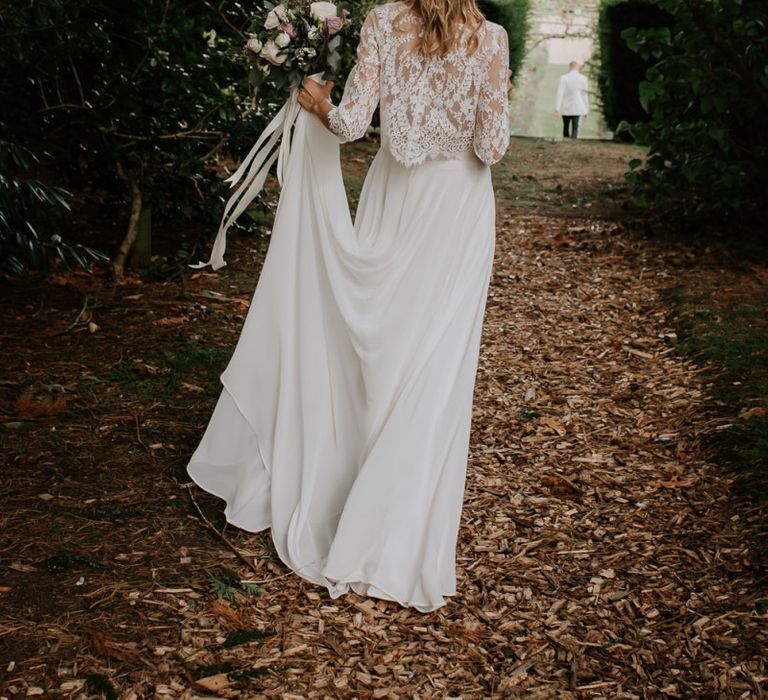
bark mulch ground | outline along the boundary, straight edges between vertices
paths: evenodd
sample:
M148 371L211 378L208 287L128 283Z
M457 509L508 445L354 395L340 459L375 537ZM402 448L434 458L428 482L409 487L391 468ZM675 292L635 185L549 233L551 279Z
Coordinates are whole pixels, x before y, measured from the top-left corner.
M683 249L644 235L649 223L622 208L621 174L633 151L620 145L517 140L496 175L499 192L498 246L478 377L465 506L458 550L458 594L441 610L426 615L350 594L332 602L325 591L303 581L281 565L266 534L254 535L224 527L221 502L191 486L183 470L218 397L218 380L242 325L268 239L238 237L222 274L194 273L179 282L112 285L102 277L58 273L50 280L6 281L0 358L6 370L0 384L0 427L5 465L0 475L0 697L242 698L761 698L767 690L765 577L752 549L761 532L759 509L732 493L734 476L714 464L705 446L708 437L729 424L713 394L711 369L682 359L663 293L712 253ZM367 143L348 151L349 185L356 189L374 146Z

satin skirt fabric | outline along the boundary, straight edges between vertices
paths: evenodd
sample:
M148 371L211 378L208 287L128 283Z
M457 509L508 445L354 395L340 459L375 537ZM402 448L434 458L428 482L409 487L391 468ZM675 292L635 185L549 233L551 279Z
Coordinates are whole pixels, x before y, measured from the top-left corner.
M205 433L186 469L200 487L226 500L226 521L253 533L269 528L281 561L305 579L327 588L333 599L350 590L427 612L441 607L456 590L456 548L465 480L474 386L484 312L495 243L495 208L490 169L469 152L454 160L436 159L407 169L381 148L367 175L354 225L351 219L341 172L338 141L314 116L300 114L269 250L236 350L221 378L223 389Z

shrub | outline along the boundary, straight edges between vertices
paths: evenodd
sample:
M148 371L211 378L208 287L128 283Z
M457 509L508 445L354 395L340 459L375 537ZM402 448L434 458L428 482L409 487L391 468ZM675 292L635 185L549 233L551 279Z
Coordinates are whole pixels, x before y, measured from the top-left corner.
M665 200L673 204L675 211L695 221L715 222L746 231L748 224L761 221L768 192L768 132L765 128L765 116L768 112L768 7L763 0L656 0L655 4L674 18L670 32L630 28L621 33L630 48L644 60L659 57L639 86L639 99L648 116L647 121L621 125L639 142L649 146L649 156L644 163L636 161L628 178L642 202Z
M141 211L151 206L155 215L207 222L214 233L222 211L211 204L218 194L222 200L225 191L213 169L204 167L226 148L236 155L245 152L283 98L264 87L253 101L246 64L235 65L231 59L241 50L253 14L263 11L262 4L237 0L169 2L150 0L29 0L0 15L0 129L8 140L34 145L44 143L71 189L88 186L131 203L131 228ZM354 45L345 54L347 68L354 55Z
M213 5L202 0L179 3L125 0L32 0L0 16L2 47L0 54L0 126L7 137L29 144L44 144L73 188L93 183L100 191L130 197L134 209L154 204L155 212L184 217L198 216L210 207L210 196L217 186L216 178L203 170L203 164L239 136L243 138L262 117L250 104L245 72L233 67L229 56L243 45L240 29L248 18L244 8L238 1Z
M27 174L39 161L38 156L20 145L0 140L0 270L19 274L28 264L45 273L48 269L51 255L58 255L67 267L73 262L88 270L91 261L105 258L102 254L83 246L70 246L63 241L58 233L43 235L43 229L50 230L59 213L69 210L69 193L58 187L52 186Z
M604 118L608 128L615 131L621 121L638 122L646 120L647 115L639 100L638 87L654 57L647 60L629 48L621 35L624 30L630 27L650 31L656 30L668 33L671 20L669 14L647 0L604 0L599 9L597 30L599 65L597 80Z

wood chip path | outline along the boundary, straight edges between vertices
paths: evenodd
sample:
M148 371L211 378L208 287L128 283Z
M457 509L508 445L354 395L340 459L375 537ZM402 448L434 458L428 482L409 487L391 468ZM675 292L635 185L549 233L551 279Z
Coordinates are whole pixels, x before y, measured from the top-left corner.
M143 289L102 290L98 332L52 342L44 336L53 319L20 312L6 324L5 340L27 338L25 349L4 344L2 358L13 371L3 389L3 433L11 460L2 475L0 610L0 697L94 697L99 682L108 682L123 700L209 698L721 698L762 698L767 690L765 597L748 547L759 531L755 509L733 497L731 475L709 462L701 440L728 422L714 411L707 370L681 358L661 295L675 273L666 248L639 236L613 217L555 214L502 204L499 213L498 245L477 384L468 479L458 555L459 593L440 611L424 615L351 594L336 600L285 570L265 538L227 529L225 536L237 553L206 526L191 500L183 468L218 394L217 384L186 377L176 404L113 392L110 403L79 393L71 414L43 417L32 434L13 426L19 393L72 374L79 385L107 376L119 358L136 372L162 377L165 370L149 361L142 326L231 345L247 305L252 244L238 240L228 278L201 275L188 286L197 303L179 306L172 285L151 291L152 315L137 319L128 299ZM221 503L193 488L194 500L213 527L222 527ZM82 557L56 573L49 558L62 549ZM64 442L30 445L30 435L50 434L53 424ZM58 311L71 320L81 302L73 296ZM235 585L239 579L259 582L257 594ZM39 352L39 365L19 369Z

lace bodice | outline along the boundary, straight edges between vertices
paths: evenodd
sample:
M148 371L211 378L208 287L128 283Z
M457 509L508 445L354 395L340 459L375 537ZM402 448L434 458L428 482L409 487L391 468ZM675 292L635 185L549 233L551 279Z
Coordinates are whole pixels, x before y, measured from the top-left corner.
M490 165L501 160L509 144L509 108L507 91L508 39L506 32L501 26L486 21L478 31L479 47L471 54L468 49L469 29L459 25L461 35L456 47L444 57L425 58L418 50L418 38L421 27L421 19L402 2L392 2L375 8L368 14L362 29L357 63L350 74L340 104L328 114L330 128L343 142L362 138L368 128L376 107L380 105L382 143L398 161L408 166L418 164L429 158L456 156L472 148L483 162Z

